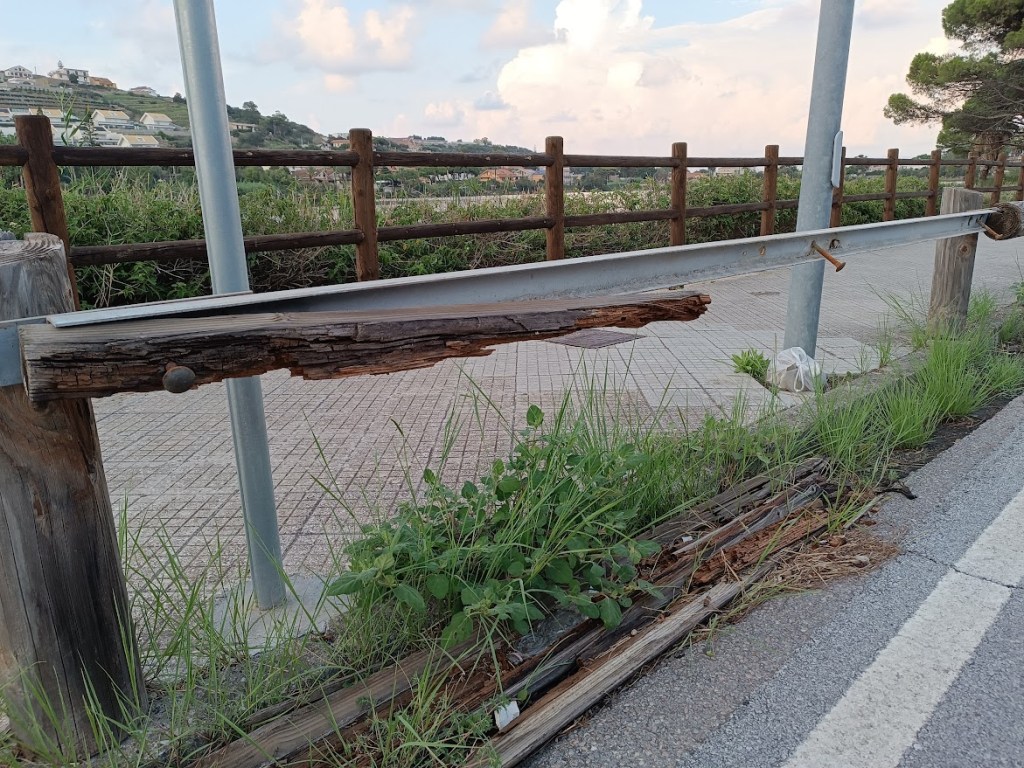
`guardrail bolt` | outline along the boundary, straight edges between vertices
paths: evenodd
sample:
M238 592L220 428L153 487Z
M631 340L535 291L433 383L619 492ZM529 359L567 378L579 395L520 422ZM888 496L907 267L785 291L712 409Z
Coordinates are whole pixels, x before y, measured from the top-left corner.
M174 363L167 363L166 370L162 378L162 383L165 390L171 393L183 393L191 389L195 385L196 377L194 371L187 367L178 365Z

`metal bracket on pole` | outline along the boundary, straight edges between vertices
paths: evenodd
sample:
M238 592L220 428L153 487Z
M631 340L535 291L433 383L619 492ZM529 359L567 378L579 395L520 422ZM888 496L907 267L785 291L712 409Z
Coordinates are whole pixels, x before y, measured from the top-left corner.
M841 130L836 133L833 145L832 163L831 184L834 189L840 186L842 171L842 158L843 136L843 131Z

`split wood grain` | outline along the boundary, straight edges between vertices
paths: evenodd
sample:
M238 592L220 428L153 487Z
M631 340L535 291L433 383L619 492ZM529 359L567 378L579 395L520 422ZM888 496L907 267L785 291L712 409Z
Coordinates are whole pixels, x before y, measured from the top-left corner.
M560 336L584 328L611 326L635 328L656 320L693 320L704 312L711 298L697 293L674 292L648 297L610 297L582 300L521 302L517 304L469 305L449 308L358 312L322 312L163 319L62 328L42 324L23 327L20 332L27 391L34 404L65 398L107 396L122 392L159 391L167 365L186 366L194 372L197 385L284 368L312 380L362 374L379 374L430 366L446 358L488 355L495 344Z

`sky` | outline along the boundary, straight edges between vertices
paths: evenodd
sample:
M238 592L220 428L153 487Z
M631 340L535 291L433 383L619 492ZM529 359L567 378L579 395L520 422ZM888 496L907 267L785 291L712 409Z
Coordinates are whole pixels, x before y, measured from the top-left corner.
M668 155L672 141L687 141L690 155L761 156L765 144L779 144L783 155L802 155L819 10L835 0L214 0L228 104L254 101L265 115L279 111L326 134L363 126L382 136L434 135L543 149L545 135L563 135L567 153ZM20 64L45 74L58 62L114 80L122 89L146 84L167 95L184 91L172 1L168 0L48 0L44 3L0 0L0 69ZM941 30L941 10L949 0L857 0L842 125L849 154L880 155L893 146L907 157L933 149L938 128L895 126L881 114L890 93L906 90L904 78L913 55L924 50L942 53L951 49Z

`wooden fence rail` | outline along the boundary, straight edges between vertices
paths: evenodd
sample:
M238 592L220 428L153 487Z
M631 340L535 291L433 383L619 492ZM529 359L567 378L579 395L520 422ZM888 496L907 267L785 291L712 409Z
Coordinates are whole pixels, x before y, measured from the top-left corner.
M531 154L374 151L371 131L356 128L349 132L351 151L254 149L233 151L235 166L321 166L350 168L354 223L352 229L247 236L244 240L246 252L265 252L337 245L355 245L358 280L378 279L380 272L378 245L382 242L437 237L545 229L547 259L565 258L565 229L653 221L668 221L670 243L677 246L686 242L686 225L689 219L760 212L760 235L774 234L777 211L797 208L797 200L778 199L779 168L802 165L802 157L780 156L778 145L766 145L763 156L749 158L689 156L686 143L674 143L668 156L564 154L562 137L547 137L544 152ZM513 219L494 219L381 227L377 225L375 169L381 167L496 167L543 168L545 215ZM964 168L964 187L989 194L993 204L1011 192L1018 201L1024 200L1024 172L1020 172L1015 185L1008 189L1004 183L1007 168L1022 169L1021 159L947 159L936 149L928 158L900 158L898 149L890 149L885 158L847 157L844 150L840 183L833 196L831 224L838 227L844 204L881 200L885 222L893 219L898 200L925 199L927 216L937 214L942 167ZM128 149L53 146L49 120L41 115L16 117L19 145L0 147L0 166L21 166L34 228L69 240L58 173L61 166L195 166L193 150L160 148ZM565 169L566 168L670 168L670 208L569 215L565 213ZM690 207L687 202L688 174L693 168L763 168L761 202ZM69 247L69 269L91 265L206 258L205 240ZM884 172L884 192L845 195L847 167L874 167ZM897 191L899 167L928 168L927 190ZM992 173L992 186L977 186L978 166Z

